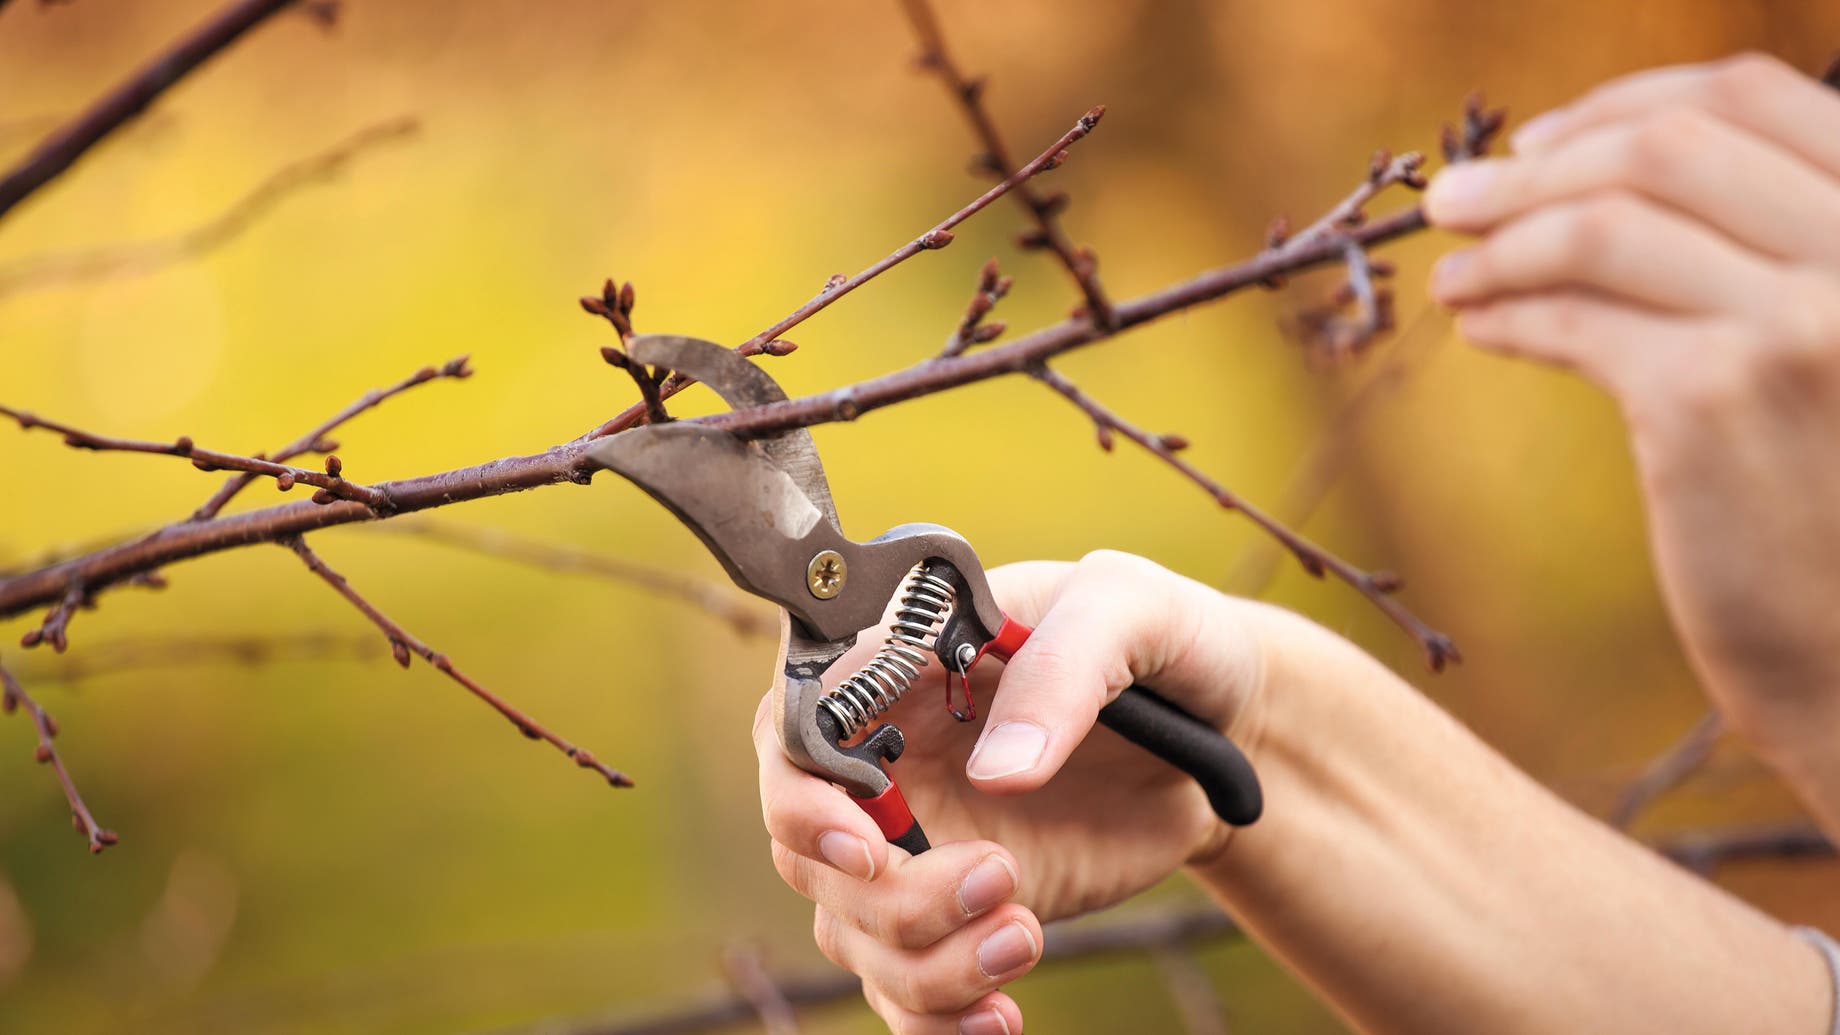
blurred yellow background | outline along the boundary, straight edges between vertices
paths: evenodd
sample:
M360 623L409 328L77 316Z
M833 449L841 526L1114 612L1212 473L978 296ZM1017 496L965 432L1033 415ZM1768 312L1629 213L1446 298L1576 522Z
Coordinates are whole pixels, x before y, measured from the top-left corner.
M256 451L288 441L365 390L466 352L478 376L419 388L339 432L348 475L369 482L535 451L579 434L631 400L632 385L595 355L611 332L575 306L609 274L638 285L637 326L738 342L806 299L833 273L864 267L984 189L964 171L973 142L937 84L913 69L914 44L894 3L348 3L330 33L299 13L274 18L0 225L0 269L29 269L46 254L155 239L205 222L276 169L397 115L420 120L417 136L373 148L199 259L94 283L0 287L0 400L104 432ZM360 527L314 536L317 549L398 620L481 680L638 780L617 793L532 745L425 665L398 671L381 648L260 666L161 666L68 680L56 659L10 646L37 618L7 622L0 654L65 727L59 744L92 806L123 844L89 858L20 716L0 728L0 1032L443 1032L648 1012L721 989L718 954L739 939L788 971L816 967L807 907L774 876L758 816L747 727L774 649L677 600ZM1426 148L1472 86L1524 118L1619 72L1760 47L1813 70L1840 44L1840 7L1815 1L1478 4L1461 0L996 4L940 0L947 36L965 67L992 76L988 99L1018 154L1034 154L1097 102L1107 120L1043 186L1070 190L1069 232L1098 251L1106 284L1122 299L1253 252L1272 214L1311 219L1361 176L1373 147ZM1469 660L1448 676L1426 676L1413 644L1346 588L1283 567L1267 594L1362 642L1538 776L1591 809L1703 710L1656 598L1620 428L1608 404L1575 380L1471 353L1435 313L1416 324L1432 358L1373 409L1308 533L1359 564L1402 572L1410 606L1457 639ZM850 534L924 518L956 527L993 563L1119 547L1221 586L1260 538L1146 455L1097 451L1084 417L1032 382L1010 378L816 432ZM1254 501L1275 502L1341 403L1387 354L1316 370L1277 328L1322 282L1197 309L1068 359L1061 368L1125 414L1193 439L1193 460ZM1007 202L789 336L804 347L771 369L795 396L891 370L937 350L991 254L1017 279L996 317L1020 331L1060 319L1074 295L1049 258L1012 249L1022 218ZM18 3L0 13L0 146L7 160L214 8L207 1ZM167 591L120 590L72 623L70 663L106 643L195 636L330 634L369 644L375 632L283 550L270 545L174 566ZM80 453L0 427L0 566L183 516L218 483L171 458ZM665 511L625 485L607 479L465 505L437 516L721 578L719 567ZM1151 962L1129 959L1044 970L1013 987L1037 1031L1165 1031L1179 1022ZM1227 942L1199 957L1240 1031L1336 1032L1336 1022L1253 946ZM1699 789L1668 799L1641 829L1793 816L1793 804L1737 752L1726 751ZM1734 867L1721 878L1781 916L1840 924L1828 866ZM1447 241L1424 235L1395 247L1402 325L1424 309L1423 271ZM856 1005L814 1017L810 1031L874 1030ZM278 499L258 483L235 506Z

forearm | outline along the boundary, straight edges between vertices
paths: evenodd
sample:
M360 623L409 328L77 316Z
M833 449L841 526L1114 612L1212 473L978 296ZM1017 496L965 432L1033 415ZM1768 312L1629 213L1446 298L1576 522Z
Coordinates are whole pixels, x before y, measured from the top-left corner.
M1821 1035L1829 1024L1830 980L1821 956L1782 925L1670 864L1558 800L1382 667L1352 652L1323 669L1323 659L1273 659L1268 691L1246 723L1268 792L1266 815L1196 873L1252 933L1364 1030L1373 1032L1760 1031ZM1309 679L1287 679L1285 671L1304 665L1318 667Z

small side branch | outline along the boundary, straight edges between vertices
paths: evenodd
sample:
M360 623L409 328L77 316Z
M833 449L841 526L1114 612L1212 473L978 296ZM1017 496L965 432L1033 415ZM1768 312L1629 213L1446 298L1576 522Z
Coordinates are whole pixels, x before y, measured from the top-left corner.
M1114 433L1130 440L1171 466L1209 494L1223 508L1239 512L1292 552L1307 572L1320 579L1327 571L1352 587L1417 640L1432 671L1441 671L1447 663L1462 660L1454 643L1401 605L1391 596L1403 585L1398 578L1386 572L1366 572L1325 551L1258 509L1177 455L1188 443L1181 436L1152 434L1132 425L1085 393L1066 378L1044 364L1029 369L1030 374L1072 402L1094 423L1101 448L1112 449Z
M131 452L189 457L195 467L202 471L232 470L273 477L284 492L298 482L320 489L313 497L315 503L326 504L339 499L363 504L378 513L387 513L394 507L387 493L377 488L348 481L342 477L342 464L336 456L328 456L324 472L277 463L258 457L245 456L197 447L188 435L169 443L117 438L94 433L6 406L0 406L0 416L10 417L23 429L43 428L63 435L65 444L73 448L100 451Z
M1835 847L1821 830L1807 822L1787 823L1690 831L1655 840L1651 844L1659 853L1680 865L1703 876L1710 876L1726 863L1762 859L1829 859L1835 856Z
M266 457L270 461L281 463L307 453L332 453L339 445L327 436L349 420L416 386L440 378L464 379L472 375L468 356L461 355L438 367L429 366L392 385L371 390L299 438ZM190 516L192 521L205 521L217 515L234 496L260 475L252 472L242 472L231 477Z
M632 787L632 780L624 774L600 762L589 752L564 739L455 668L449 659L409 633L356 591L344 576L328 566L301 538L286 543L312 571L326 582L383 632L399 665L408 668L411 653L416 654L505 717L526 737L547 742L581 767L595 770L613 787Z
M1012 287L1012 278L1001 275L997 261L993 257L981 268L977 288L960 322L940 353L941 357L957 356L974 345L987 343L998 338L1007 327L1001 322L983 323L984 319Z
M0 218L43 185L64 172L98 142L142 112L158 96L264 20L289 6L296 0L238 0L221 9L207 21L141 67L72 122L51 134L16 166L0 178Z
M70 808L74 827L87 841L92 854L99 853L120 840L116 833L100 826L86 805L55 746L54 739L59 731L56 721L29 696L18 681L4 666L0 666L0 712L11 714L23 708L31 719L37 732L38 742L35 755L38 762L52 767L63 790Z
M963 112L983 150L975 160L974 168L995 176L1004 176L1013 166L1009 149L983 102L986 80L967 76L953 60L945 44L943 33L928 0L902 0L902 6L921 47L919 65L935 73ZM1084 300L1085 313L1095 326L1109 331L1117 326L1116 316L1097 274L1097 260L1091 251L1074 245L1061 227L1059 217L1069 202L1064 191L1044 194L1025 184L1015 195L1018 204L1027 210L1035 225L1018 240L1021 247L1051 251L1073 279Z

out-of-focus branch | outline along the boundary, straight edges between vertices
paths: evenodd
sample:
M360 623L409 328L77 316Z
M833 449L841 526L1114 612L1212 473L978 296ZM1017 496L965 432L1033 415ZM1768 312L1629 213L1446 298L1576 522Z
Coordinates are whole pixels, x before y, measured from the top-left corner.
M1769 859L1826 859L1835 856L1835 847L1821 830L1806 821L1777 824L1720 828L1680 832L1650 842L1658 852L1682 866L1703 876L1709 876L1725 863Z
M284 492L298 482L316 486L313 502L322 505L338 500L354 501L381 513L392 509L390 497L384 489L351 482L342 477L342 462L335 456L327 456L324 472L281 464L258 457L246 456L198 447L188 435L169 443L119 438L87 431L28 412L0 405L0 416L12 418L23 430L42 428L63 435L65 444L73 448L97 451L134 452L185 457L202 471L233 470L274 477Z
M1157 948L1194 948L1238 937L1239 929L1229 918L1210 906L1161 915L1097 923L1088 921L1051 924L1044 931L1046 941L1041 965L1133 955ZM532 1035L689 1035L757 1021L758 1015L750 1000L733 994L684 1005L675 1011L646 1018L608 1021L550 1022L524 1030ZM772 983L786 1003L799 1009L860 1001L861 979L842 971L828 970L817 973L773 977Z
M144 110L155 98L262 21L287 7L296 0L236 0L137 70L70 123L52 133L12 169L0 176L0 218L39 188L65 171L93 146Z
M440 367L424 367L395 384L369 391L302 436L270 455L257 457L280 463L307 453L330 454L338 444L326 436L356 416L418 385L440 378L466 379L473 374L466 355L449 360ZM204 521L216 516L235 495L258 477L258 473L242 472L231 477L208 499L193 512L190 521Z
M1606 819L1616 829L1628 829L1643 810L1664 794L1678 786L1700 769L1711 756L1726 728L1721 716L1716 710L1708 710L1687 733L1647 764L1642 770L1621 792Z
M982 172L1001 177L1014 168L1008 147L983 102L986 80L967 76L951 57L936 17L928 0L902 0L902 6L921 48L919 65L936 73L969 122L982 149L973 166ZM1013 196L1030 215L1036 226L1018 239L1022 247L1049 250L1072 277L1084 299L1084 311L1094 325L1107 330L1117 327L1114 311L1098 277L1096 256L1088 249L1075 246L1060 225L1059 216L1069 203L1065 192L1041 193L1031 185L1023 185Z
M595 770L613 787L631 787L633 782L626 775L600 762L589 752L564 739L454 667L449 659L409 633L356 591L344 577L325 563L303 540L297 538L286 543L312 571L326 582L383 632L398 663L407 669L412 651L506 718L527 738L546 741L580 767Z
M1448 334L1450 323L1437 309L1427 308L1414 317L1385 352L1376 369L1340 405L1297 463L1271 512L1289 528L1301 529L1316 511L1343 472L1352 451L1374 409L1418 373ZM1258 596L1265 590L1276 573L1284 552L1281 544L1266 537L1247 547L1226 577L1223 588L1240 596Z
M200 666L220 663L251 667L287 662L348 659L373 660L382 652L373 637L340 636L329 632L308 632L275 636L189 636L118 640L89 645L81 652L23 670L27 678L42 682L71 684L102 676L160 668Z
M81 796L53 742L58 732L57 723L24 689L8 669L0 665L0 713L11 714L23 707L33 723L39 740L35 755L38 762L52 767L67 799L75 828L87 840L91 853L98 853L119 841L117 833L99 826Z
M684 600L727 622L739 635L768 636L777 634L777 618L755 607L727 587L671 571L581 549L516 536L501 530L455 524L434 519L411 518L377 524L378 531L404 534L546 570L595 577L644 589L650 593Z
M1284 524L1255 507L1178 455L1188 444L1182 437L1149 433L1118 416L1057 372L1042 364L1030 373L1074 404L1087 415L1097 429L1100 447L1111 450L1114 432L1129 439L1192 481L1224 508L1237 511L1291 551L1308 572L1318 577L1331 572L1382 610L1419 642L1433 671L1462 658L1454 643L1397 602L1391 595L1401 587L1400 580L1389 573L1363 571L1306 540Z
M1148 950L1181 1017L1184 1028L1190 1035L1229 1035L1225 1009L1210 979L1187 946L1157 945Z
M176 234L146 242L63 253L25 257L0 269L0 296L51 285L141 274L203 255L235 239L272 208L304 187L333 178L361 153L378 145L409 136L418 128L415 119L401 118L363 129L331 149L284 166L209 221Z
M799 1028L794 1008L766 968L757 952L744 946L734 945L724 951L722 958L723 970L730 986L753 1010L767 1035L797 1035Z

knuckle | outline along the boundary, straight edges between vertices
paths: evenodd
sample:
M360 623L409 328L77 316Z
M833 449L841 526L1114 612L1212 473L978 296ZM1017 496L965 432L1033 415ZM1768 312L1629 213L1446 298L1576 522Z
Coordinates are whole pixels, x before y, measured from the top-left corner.
M1690 107L1676 106L1665 110L1647 119L1629 135L1623 158L1623 178L1629 182L1650 185L1662 185L1673 180L1682 163L1693 159L1703 148L1708 129L1705 116Z
M838 966L851 969L844 953L841 924L834 914L820 906L814 910L813 933L814 943L823 956Z
M1833 365L1840 350L1840 276L1821 269L1803 267L1788 272L1780 306L1774 308L1775 332L1761 352L1773 364L1782 364L1790 374L1807 374L1825 371Z
M1573 206L1562 215L1556 257L1568 267L1591 269L1597 268L1615 241L1621 229L1631 217L1635 202L1621 191L1609 191L1594 196Z
M1779 60L1760 52L1746 50L1718 63L1708 81L1707 88L1713 101L1745 106L1757 103L1780 84L1786 68Z
M930 943L931 911L923 898L911 895L897 896L882 912L878 921L878 940L906 949L923 948Z

